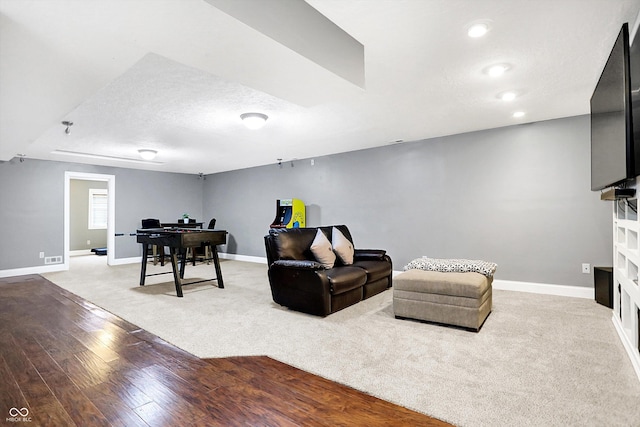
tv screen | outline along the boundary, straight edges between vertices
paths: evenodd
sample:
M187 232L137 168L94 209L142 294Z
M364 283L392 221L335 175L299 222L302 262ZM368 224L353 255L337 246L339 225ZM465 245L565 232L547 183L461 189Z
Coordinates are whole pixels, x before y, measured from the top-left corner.
M624 24L618 36L595 89L591 99L591 190L599 190L617 185L636 176L636 155L640 155L640 150L635 150L632 123L631 90L630 77L629 40L628 25Z
M638 148L640 145L640 29L637 29L633 40L630 45L630 56L629 54L630 70L631 100L632 106L632 123L635 147L636 165L636 175L640 173L640 169L638 169L638 165L640 165L640 149Z

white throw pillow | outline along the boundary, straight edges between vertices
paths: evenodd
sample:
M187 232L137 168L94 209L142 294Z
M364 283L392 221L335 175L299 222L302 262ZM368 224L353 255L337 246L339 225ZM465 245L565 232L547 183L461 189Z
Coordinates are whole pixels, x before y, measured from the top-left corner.
M341 231L334 227L333 226L332 233L332 242L333 250L341 260L343 264L348 265L353 264L354 254L354 250L353 245L344 235Z
M332 249L332 245L321 229L318 229L315 237L310 248L317 261L322 264L325 268L329 269L333 268L335 262L336 256Z

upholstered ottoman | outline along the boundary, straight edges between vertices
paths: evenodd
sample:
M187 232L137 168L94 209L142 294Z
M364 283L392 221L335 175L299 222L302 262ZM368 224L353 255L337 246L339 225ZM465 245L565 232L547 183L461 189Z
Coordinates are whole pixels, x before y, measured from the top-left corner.
M413 319L452 325L479 331L492 308L492 286L493 276L489 277L475 272L450 272L428 271L417 269L411 269L400 274L394 278L393 303L395 318Z

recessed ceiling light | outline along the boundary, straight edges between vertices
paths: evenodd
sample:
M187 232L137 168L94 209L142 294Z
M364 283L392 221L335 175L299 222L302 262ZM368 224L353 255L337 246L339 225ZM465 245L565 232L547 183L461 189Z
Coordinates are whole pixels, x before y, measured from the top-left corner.
M468 36L472 38L476 38L484 36L489 30L489 26L487 23L481 22L483 23L476 23L472 25L469 27L467 32Z
M489 67L485 69L485 71L489 76L493 77L497 77L501 76L507 71L511 68L509 64L497 64Z
M512 117L516 118L520 118L525 116L525 113L522 111L518 111L513 113Z
M501 94L498 96L504 101L511 101L515 99L517 95L516 94L516 93L512 91L508 91Z

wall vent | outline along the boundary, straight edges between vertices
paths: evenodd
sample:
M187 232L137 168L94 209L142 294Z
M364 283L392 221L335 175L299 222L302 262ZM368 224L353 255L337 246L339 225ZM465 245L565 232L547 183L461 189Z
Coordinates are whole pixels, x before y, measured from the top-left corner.
M58 264L63 262L62 260L62 256L55 256L51 257L45 257L44 262L46 264Z

